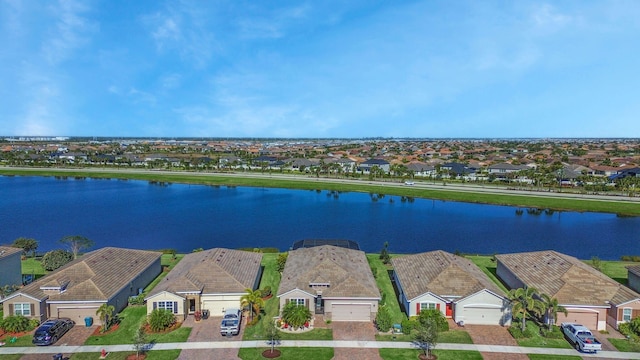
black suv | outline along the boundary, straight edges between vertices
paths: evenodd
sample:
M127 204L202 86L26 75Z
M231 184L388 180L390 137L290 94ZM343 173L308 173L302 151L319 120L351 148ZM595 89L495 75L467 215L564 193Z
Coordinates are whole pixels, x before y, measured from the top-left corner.
M73 327L75 324L72 320L65 318L61 318L59 319L47 320L38 327L34 334L33 338L32 343L36 345L49 345L53 344Z

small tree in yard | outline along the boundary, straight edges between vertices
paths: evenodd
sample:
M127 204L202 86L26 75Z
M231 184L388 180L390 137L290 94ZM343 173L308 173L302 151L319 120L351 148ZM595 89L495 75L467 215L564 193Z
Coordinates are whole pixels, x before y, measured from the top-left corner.
M288 259L288 253L284 252L286 253L280 253L277 258L276 261L276 268L279 273L282 273L285 267L287 259Z
M90 248L94 246L94 242L88 238L81 236L76 235L72 236L66 236L61 239L59 243L65 244L68 246L73 255L73 259L76 259L78 254L81 250Z
M241 307L249 307L250 317L250 321L253 322L254 314L258 315L264 306L266 304L262 298L262 294L260 290L254 290L247 288L245 290L246 294L241 297Z
M379 258L381 259L384 264L388 264L390 261L390 256L388 250L388 242L385 242L380 254Z
M378 330L382 332L386 332L390 330L392 326L392 318L386 306L380 306L378 311L376 315L375 323Z
M133 341L134 348L136 351L136 358L139 358L140 354L144 352L146 347L147 341L146 335L145 331L143 327L139 327L134 336Z
M43 268L48 271L52 271L57 269L73 260L73 254L67 251L58 249L59 250L53 250L48 252L43 256L42 261Z
M102 332L104 332L108 331L111 324L111 319L112 315L116 308L112 305L108 305L107 303L104 303L97 309L96 314L101 319L103 324L102 327Z
M304 326L304 324L312 319L312 315L310 311L307 306L303 305L299 305L294 302L288 302L284 307L282 311L282 320L289 325L294 328L298 328Z
M424 322L419 322L414 330L413 335L414 343L424 352L424 356L421 356L421 358L426 359L432 359L432 349L436 347L438 338L438 327L436 322L432 320L429 320Z
M281 336L280 332L273 321L268 321L265 327L265 333L268 339L271 346L271 348L270 352L273 354L276 343L279 343Z
M30 238L21 237L17 239L16 239L12 245L14 247L21 248L23 251L23 255L27 256L30 252L32 257L35 257L35 254L38 247L38 241L34 239Z

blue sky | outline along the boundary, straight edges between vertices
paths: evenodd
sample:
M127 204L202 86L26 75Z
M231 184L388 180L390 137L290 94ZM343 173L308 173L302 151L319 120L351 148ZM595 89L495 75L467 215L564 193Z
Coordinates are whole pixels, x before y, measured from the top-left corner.
M0 0L0 135L36 135L168 137L640 137L640 1L358 1L161 1L157 0L51 1Z

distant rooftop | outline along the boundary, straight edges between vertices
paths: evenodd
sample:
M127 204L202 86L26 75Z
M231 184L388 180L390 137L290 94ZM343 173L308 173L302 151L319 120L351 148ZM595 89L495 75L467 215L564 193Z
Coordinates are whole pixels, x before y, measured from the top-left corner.
M329 245L350 249L356 250L360 250L359 245L357 242L351 240L329 239L307 239L301 240L295 242L292 247L292 250L303 248L310 248L318 246Z

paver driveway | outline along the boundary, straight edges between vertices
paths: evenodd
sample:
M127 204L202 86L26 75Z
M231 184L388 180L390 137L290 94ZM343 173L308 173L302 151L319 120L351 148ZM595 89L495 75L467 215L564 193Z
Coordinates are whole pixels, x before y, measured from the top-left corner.
M92 335L95 330L96 330L97 326L88 327L84 326L80 326L78 324L68 331L63 337L58 340L54 346L70 345L77 346L84 345L88 337ZM24 360L51 360L53 356L52 354L25 354L19 359ZM72 354L62 354L66 357L68 357Z
M375 336L376 330L373 324L369 322L333 322L331 326L333 330L333 340L350 340L375 341ZM334 360L381 360L378 349L364 348L334 348Z
M508 331L506 327L487 325L465 325L464 329L468 332L473 341L474 344L500 345L513 346L518 346L517 342L513 338ZM528 356L523 354L495 353L489 353L483 352L482 355L484 360L529 360Z
M193 316L189 316L185 321L182 326L193 328L188 339L189 342L216 341L241 341L246 323L249 319L243 318L240 334L234 336L228 337L220 335L220 328L222 317L212 317L204 319L199 322L195 322ZM216 359L233 360L238 359L238 349L232 348L226 348L222 349L186 349L181 351L178 360L209 360Z

